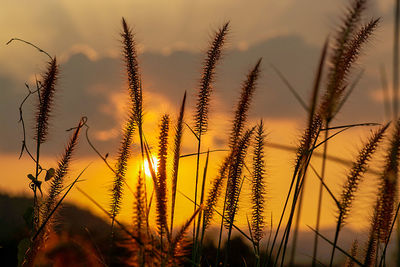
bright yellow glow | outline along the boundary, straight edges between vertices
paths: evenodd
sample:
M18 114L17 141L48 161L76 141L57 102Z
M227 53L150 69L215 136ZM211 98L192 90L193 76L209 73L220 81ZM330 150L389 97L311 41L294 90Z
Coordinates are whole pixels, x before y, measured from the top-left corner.
M151 177L151 172L149 163L147 159L144 162L144 170L145 174L147 177ZM157 173L158 161L157 157L153 155L154 156L151 156L152 165L155 172L156 173Z

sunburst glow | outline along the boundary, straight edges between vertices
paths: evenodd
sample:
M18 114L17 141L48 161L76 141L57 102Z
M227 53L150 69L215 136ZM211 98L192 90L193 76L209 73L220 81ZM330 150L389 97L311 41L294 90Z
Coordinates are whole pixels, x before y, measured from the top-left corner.
M150 165L147 159L144 162L144 170L145 174L147 177L151 177L151 174ZM155 172L156 173L157 173L158 161L157 157L153 155L154 156L151 156L152 165Z

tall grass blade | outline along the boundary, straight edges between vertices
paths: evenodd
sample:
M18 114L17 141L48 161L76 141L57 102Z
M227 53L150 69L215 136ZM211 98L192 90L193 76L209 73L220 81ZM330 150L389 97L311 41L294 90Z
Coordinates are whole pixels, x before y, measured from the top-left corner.
M364 264L363 264L355 258L345 250L338 246L337 249L342 253L349 258L355 263L359 266L364 266ZM314 229L312 227L308 226L308 228L318 235L320 237L325 241L331 245L333 245L333 242L331 241L323 235L322 234L318 232Z
M296 99L306 112L309 109L306 103L299 94L296 90L290 83L288 80L283 74L276 66L272 65L271 66L271 67L276 73L280 78L286 86Z
M202 247L202 242L199 243L198 241L200 230L201 220L203 216L202 215L202 210L201 210L198 217L197 227L195 240L194 247L194 256L195 262L200 262L201 251ZM209 150L206 157L205 167L204 165L204 167L202 184L201 191L200 202L200 206L203 206L204 200L205 185L206 181L208 167L209 161ZM202 229L202 233L204 232Z
M390 115L392 114L390 102L390 94L389 89L385 67L384 65L381 65L380 70L380 78L382 91L384 100L383 99L383 103L385 115L386 120L390 120L392 116Z
M306 150L310 150L310 146L313 141L312 139L317 137L321 128L319 116L316 113L317 102L320 89L320 85L322 78L328 49L329 39L327 38L322 49L318 66L316 74L314 81L313 89L308 110L308 129L313 129L315 123L317 123L316 128L314 128L315 133L310 132L306 134L303 140L303 144L299 147L298 154L298 158L296 164L299 168L306 157L307 159L309 152ZM301 215L303 202L303 190L300 191L300 197L295 225L293 240L293 243L290 260L290 264L293 265L296 251L298 230L300 222ZM304 180L306 177L304 175ZM312 136L315 135L315 137Z
M174 156L173 161L172 182L172 186L171 209L171 220L170 231L172 234L173 228L174 215L175 207L175 202L177 186L178 179L179 161L181 157L180 153L181 151L181 146L183 131L183 123L185 107L186 99L186 91L185 91L181 106L177 123L176 128L174 143Z

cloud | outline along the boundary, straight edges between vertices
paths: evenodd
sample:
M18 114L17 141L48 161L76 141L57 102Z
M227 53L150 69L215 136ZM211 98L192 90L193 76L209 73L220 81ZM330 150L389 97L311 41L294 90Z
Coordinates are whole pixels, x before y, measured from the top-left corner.
M260 57L263 57L262 73L250 114L253 119L266 118L277 120L295 119L302 120L305 116L305 112L271 68L270 64L274 65L285 75L305 101L308 101L321 48L306 42L299 36L292 35L276 37L242 49L234 49L225 52L222 63L218 68L213 100L211 104L211 125L217 125L222 118L230 118L240 91L240 87L248 72ZM74 126L82 116L88 116L91 134L102 151L111 152L116 151L121 126L126 117L125 110L128 100L123 64L119 58L103 57L89 58L86 54L76 53L69 57L61 66L61 75L52 125L48 151L60 151L66 138L58 138L67 135L64 130ZM145 92L145 110L156 126L156 115L165 112L174 112L179 107L184 91L188 91L188 107L187 118L190 123L190 107L194 106L196 93L204 54L185 51L176 51L169 54L146 52L140 55L140 65L143 77L143 84ZM18 104L26 93L22 81L0 75L0 86L3 92L1 111L1 119L7 127L3 130L0 145L2 151L16 153L19 149L21 133L18 124ZM383 108L372 92L379 87L379 78L367 71L358 87L340 115L341 121L356 122L360 121L381 120ZM32 113L28 111L34 107L28 103L25 107L25 113L29 123L33 126ZM214 140L215 144L223 144L221 137ZM222 125L228 125L226 119ZM226 126L220 130L226 130Z
M1 132L0 147L0 151L4 152L12 151L16 153L20 148L21 144L21 140L18 139L18 137L22 138L22 136L19 132L19 127L17 123L19 119L19 113L18 108L24 96L24 93L28 91L25 89L23 83L18 85L18 82L12 79L6 77L0 76L0 90L1 94L0 115L0 123L3 127Z

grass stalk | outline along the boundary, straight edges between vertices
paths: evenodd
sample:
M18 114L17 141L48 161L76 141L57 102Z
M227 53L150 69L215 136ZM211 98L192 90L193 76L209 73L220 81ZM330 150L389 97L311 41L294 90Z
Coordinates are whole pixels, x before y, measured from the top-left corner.
M201 192L200 203L200 207L203 205L204 199L205 184L206 180L208 166L209 160L209 150L206 157L206 160L203 173L202 187ZM195 246L194 253L195 253L194 258L196 263L200 264L201 248L202 250L201 244L202 246L201 242L198 242L193 244L194 248ZM200 227L202 216L202 210L200 210L198 217L197 228L196 232L196 236L195 240L198 240L199 237Z
M326 167L328 144L328 142L325 142L323 148L323 152L321 168L321 173L320 171L321 178L321 182L319 188L318 194L318 198L317 215L315 228L316 232L319 232L320 222L321 212L322 208L323 186L322 182L324 182L325 173ZM318 253L318 237L319 237L316 233L314 237L313 254L312 258L313 256L312 267L316 266L316 261ZM325 130L324 137L325 141L328 137L329 135L329 130ZM329 128L329 124L328 121L325 125L327 129Z
M208 126L208 114L210 101L210 97L212 92L212 84L215 78L215 71L217 63L219 62L222 55L222 49L226 39L226 36L229 30L229 22L227 22L216 32L209 49L204 63L202 75L200 82L200 87L197 100L195 118L195 132L198 139L197 154L196 164L195 187L194 211L196 210L198 186L200 153L201 149L201 136L206 133ZM194 221L193 226L193 239L196 244L198 242L195 239L196 225Z
M175 202L177 186L178 179L179 161L181 157L180 154L181 148L181 144L183 132L183 124L184 114L186 99L186 91L185 91L181 106L181 107L177 123L174 144L174 152L172 181L172 185L171 208L171 220L170 231L172 234L173 230L174 215L175 207Z

